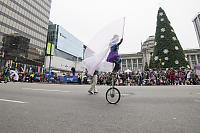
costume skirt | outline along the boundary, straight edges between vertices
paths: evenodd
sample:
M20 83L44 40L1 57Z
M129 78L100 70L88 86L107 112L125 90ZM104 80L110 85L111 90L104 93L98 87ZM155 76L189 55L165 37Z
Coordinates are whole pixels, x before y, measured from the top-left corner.
M119 54L114 52L110 52L108 56L106 61L109 62L114 63L114 61L116 58L120 58L120 55Z

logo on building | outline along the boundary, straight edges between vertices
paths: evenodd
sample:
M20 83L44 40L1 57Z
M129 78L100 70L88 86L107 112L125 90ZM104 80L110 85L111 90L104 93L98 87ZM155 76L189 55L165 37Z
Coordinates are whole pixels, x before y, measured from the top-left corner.
M66 39L68 37L65 36L61 33L60 32L60 36Z

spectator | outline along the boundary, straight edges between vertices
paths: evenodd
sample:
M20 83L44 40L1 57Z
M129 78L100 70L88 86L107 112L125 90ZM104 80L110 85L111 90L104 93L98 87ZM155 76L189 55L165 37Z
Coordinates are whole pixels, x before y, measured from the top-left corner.
M32 83L34 79L34 74L32 74L34 73L30 74L30 82Z
M97 82L97 77L98 71L95 71L92 77L92 81L90 89L88 90L89 94L94 94L98 93L98 92L95 86L96 86Z
M75 68L73 66L71 69L73 76L75 76Z
M82 81L82 77L81 73L78 73L78 82L80 85Z

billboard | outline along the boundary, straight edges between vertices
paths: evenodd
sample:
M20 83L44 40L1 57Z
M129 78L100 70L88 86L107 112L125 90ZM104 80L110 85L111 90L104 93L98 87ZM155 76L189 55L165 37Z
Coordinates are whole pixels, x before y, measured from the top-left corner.
M76 38L71 34L63 28L62 27L58 25L58 33L57 48L58 49L65 52L77 57L78 57L82 59L83 59L83 43L79 40Z
M46 50L46 55L50 55L51 52L51 55L54 55L54 44L48 43L47 43Z

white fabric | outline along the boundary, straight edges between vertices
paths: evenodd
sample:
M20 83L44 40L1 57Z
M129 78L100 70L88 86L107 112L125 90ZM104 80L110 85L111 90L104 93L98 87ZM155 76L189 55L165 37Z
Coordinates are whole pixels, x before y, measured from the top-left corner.
M123 36L124 28L125 18L122 18L118 20L113 22L106 26L100 31L90 40L88 44L86 44L87 46L86 50L85 50L83 63L87 69L89 74L92 75L93 75L94 71L96 70L104 72L111 72L113 68L113 64L108 62L106 62L106 59L110 50L110 46L111 47L113 43L110 42L119 42L120 38Z

